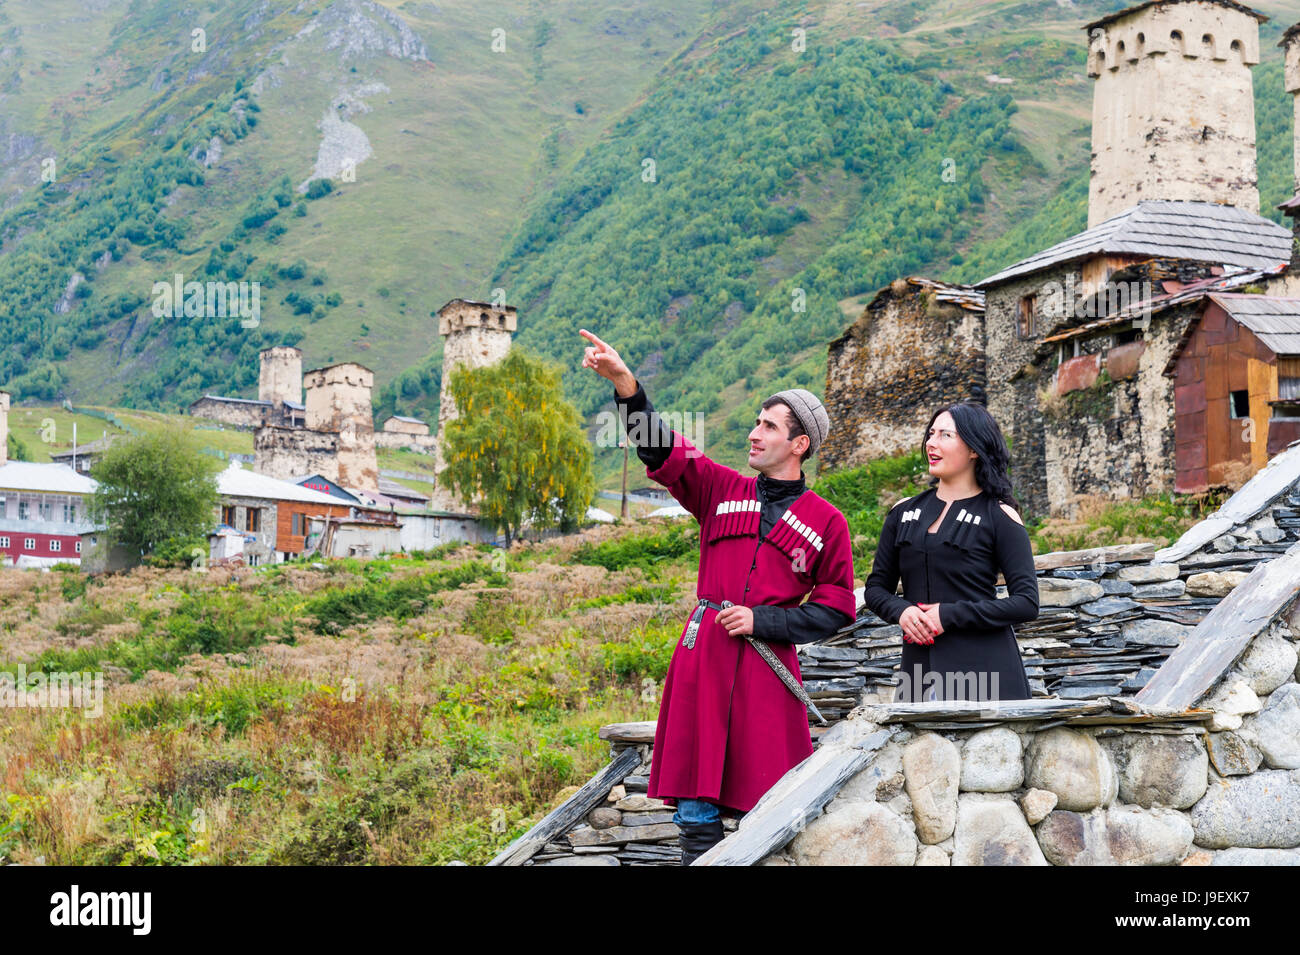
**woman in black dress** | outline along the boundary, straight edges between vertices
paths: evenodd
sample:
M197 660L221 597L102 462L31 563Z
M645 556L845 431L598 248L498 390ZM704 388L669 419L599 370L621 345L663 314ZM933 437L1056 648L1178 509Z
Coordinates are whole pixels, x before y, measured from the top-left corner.
M929 490L896 504L884 521L873 566L864 591L864 604L882 619L902 626L903 642L898 701L937 699L1028 699L1031 694L1012 625L1037 618L1038 590L1031 545L1007 476L1009 454L1000 430L984 405L964 401L935 412L926 428L924 447L933 481ZM998 600L994 583L1001 570L1009 595ZM904 597L894 594L901 573Z

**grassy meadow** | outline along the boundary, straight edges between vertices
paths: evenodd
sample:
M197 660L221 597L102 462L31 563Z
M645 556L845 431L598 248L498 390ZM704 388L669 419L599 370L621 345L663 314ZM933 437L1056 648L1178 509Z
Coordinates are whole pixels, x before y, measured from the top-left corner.
M347 559L201 572L152 568L88 578L70 565L50 571L0 569L0 673L101 672L105 680L102 710L0 708L0 862L55 864L482 864L601 768L609 754L596 732L604 723L656 718L659 688L694 593L698 540L696 523L651 521L585 529L581 534L516 544L508 553L472 544L369 560ZM1215 502L1151 499L1136 503L1085 502L1078 521L1029 523L1036 552L1145 539L1168 544ZM853 533L857 585L868 575L887 508L925 486L919 455L894 457L822 478L816 488L846 513Z

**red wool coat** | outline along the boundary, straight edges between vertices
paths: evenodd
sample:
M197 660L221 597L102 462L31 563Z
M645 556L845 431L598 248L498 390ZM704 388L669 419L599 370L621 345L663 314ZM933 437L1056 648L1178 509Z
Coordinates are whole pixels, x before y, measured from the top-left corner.
M674 806L678 798L699 798L745 813L785 773L813 752L806 710L742 636L733 636L715 622L717 611L705 609L693 649L684 645L686 622L670 663L659 708L648 793ZM700 560L696 597L746 606L769 605L793 608L806 596L855 616L852 558L847 522L839 511L811 490L803 491L763 539L759 539L761 507L757 494L757 481L709 459L678 432L673 432L674 446L666 463L646 475L664 486L700 522ZM770 642L775 655L799 678L796 645L783 641Z

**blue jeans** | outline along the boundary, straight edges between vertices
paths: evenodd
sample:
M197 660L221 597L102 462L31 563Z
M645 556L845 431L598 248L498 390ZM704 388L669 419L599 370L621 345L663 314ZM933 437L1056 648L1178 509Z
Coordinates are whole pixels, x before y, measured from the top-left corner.
M714 822L720 818L719 808L713 803L704 800L683 798L677 800L677 809L673 817L673 822L680 827L684 825L695 824L704 824Z

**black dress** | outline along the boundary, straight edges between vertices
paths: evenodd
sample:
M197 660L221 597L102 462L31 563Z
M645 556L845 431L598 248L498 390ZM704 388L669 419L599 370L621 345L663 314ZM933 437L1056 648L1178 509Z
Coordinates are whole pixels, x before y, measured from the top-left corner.
M927 531L946 506L933 488L897 504L885 518L872 570L864 589L864 604L881 618L896 625L904 609L919 602L938 603L942 631L930 646L903 642L898 700L915 701L930 699L1028 699L1031 693L1012 625L1036 619L1038 612L1038 586L1027 529L1004 511L997 500L986 492L952 502L934 534ZM996 576L1002 571L1009 596L996 598ZM901 573L904 597L894 594Z

